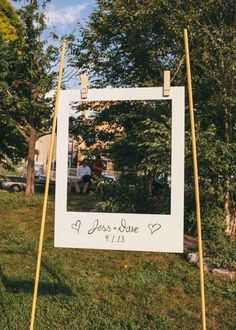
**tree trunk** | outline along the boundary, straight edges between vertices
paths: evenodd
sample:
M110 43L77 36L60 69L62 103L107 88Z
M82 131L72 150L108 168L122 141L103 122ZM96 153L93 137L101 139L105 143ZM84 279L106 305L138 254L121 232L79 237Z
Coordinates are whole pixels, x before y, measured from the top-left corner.
M236 213L235 202L234 202L232 197L228 191L225 196L224 206L225 210L226 218L226 228L225 233L227 237L233 238L236 232Z
M30 133L28 145L28 156L27 173L26 188L25 193L26 195L30 195L34 194L34 178L35 170L34 166L35 162L35 154L36 136L36 132L35 128L31 127L30 128Z
M236 231L236 207L234 199L232 192L228 191L226 191L224 198L225 221L226 226L225 233L226 236L232 239L234 238ZM225 138L227 143L231 143L233 140L233 122L232 118L233 118L232 114L226 107L224 110L225 120L224 118ZM228 97L226 88L224 88L223 91L224 98L227 103L227 97ZM221 67L224 67L223 63ZM236 11L236 7L235 5L235 9Z

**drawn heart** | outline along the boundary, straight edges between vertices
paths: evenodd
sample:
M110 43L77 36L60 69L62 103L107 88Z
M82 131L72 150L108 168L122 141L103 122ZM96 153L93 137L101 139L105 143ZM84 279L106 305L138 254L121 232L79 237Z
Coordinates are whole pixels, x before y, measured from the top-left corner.
M71 227L73 228L71 229L77 230L78 235L79 233L80 228L81 224L81 221L79 220L78 219L74 225L73 223Z
M148 227L151 233L151 235L161 228L161 225L157 223L153 224L149 224Z

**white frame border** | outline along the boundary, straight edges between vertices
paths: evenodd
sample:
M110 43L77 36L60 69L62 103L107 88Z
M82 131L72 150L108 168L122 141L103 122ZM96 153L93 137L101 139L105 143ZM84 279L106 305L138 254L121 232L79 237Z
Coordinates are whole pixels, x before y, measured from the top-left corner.
M80 248L120 250L141 251L176 252L183 252L183 230L184 186L184 87L171 87L169 97L163 97L163 87L153 87L149 88L122 88L90 89L86 100L81 99L79 90L61 90L57 128L56 185L55 226L55 236L54 241L55 247ZM65 111L72 102L113 101L123 101L125 100L172 100L172 120L171 139L172 143L171 154L171 215L149 214L96 213L92 212L67 212L67 175L69 111ZM102 226L96 229L91 235L92 229L97 224ZM126 232L129 228L132 232ZM115 237L112 243L113 236ZM124 224L126 221L126 228Z

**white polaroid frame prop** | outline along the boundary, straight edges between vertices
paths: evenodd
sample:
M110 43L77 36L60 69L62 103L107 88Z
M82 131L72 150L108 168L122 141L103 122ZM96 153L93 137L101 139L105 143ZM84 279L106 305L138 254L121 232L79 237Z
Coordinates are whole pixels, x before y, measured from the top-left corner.
M88 89L87 100L81 99L80 90L62 90L61 92L57 127L56 184L55 227L55 247L101 249L142 251L175 252L183 252L183 228L184 216L183 212L184 204L184 87L171 87L169 97L163 97L163 87L155 87L153 88L122 88ZM169 215L157 214L97 213L93 212L75 212L67 211L67 184L68 162L69 114L68 107L72 102L113 101L123 101L126 100L172 100L171 159L171 211Z

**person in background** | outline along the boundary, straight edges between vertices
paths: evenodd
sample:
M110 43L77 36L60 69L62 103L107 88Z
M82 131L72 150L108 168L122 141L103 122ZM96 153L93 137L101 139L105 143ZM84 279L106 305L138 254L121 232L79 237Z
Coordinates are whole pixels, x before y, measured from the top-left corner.
M102 176L102 171L106 169L106 165L105 164L101 158L101 156L97 156L95 163L94 161L93 169L94 175L99 178Z
M101 156L97 156L97 157L94 163L93 168L94 179L96 183L96 190L98 193L100 181L102 174L102 172L106 169L106 165L105 164L101 158Z
M75 186L76 190L77 193L81 193L80 184L82 181L83 183L83 192L85 195L88 191L89 186L91 181L91 171L90 167L89 167L86 159L85 158L82 162L81 166L78 168L77 173L78 181Z

